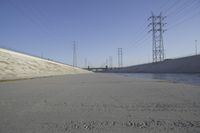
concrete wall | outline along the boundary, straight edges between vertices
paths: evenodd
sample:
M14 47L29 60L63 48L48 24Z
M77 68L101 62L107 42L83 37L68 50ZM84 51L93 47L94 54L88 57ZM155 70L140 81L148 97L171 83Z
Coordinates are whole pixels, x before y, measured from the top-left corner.
M197 56L192 56L180 58L174 59L167 59L164 61L156 63L143 64L141 65L131 66L116 70L111 71L114 72L134 72L151 73L200 73L200 55L195 55Z

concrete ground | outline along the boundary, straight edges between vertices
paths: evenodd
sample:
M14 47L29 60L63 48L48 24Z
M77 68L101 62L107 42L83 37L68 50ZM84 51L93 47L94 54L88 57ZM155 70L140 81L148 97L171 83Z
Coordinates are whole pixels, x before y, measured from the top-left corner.
M140 79L132 77L127 77L114 74L80 74L76 75L72 75L58 76L46 78L41 78L26 80L11 81L5 82L0 82L0 133L83 133L91 132L96 133L131 133L135 132L160 133L170 132L189 133L196 133L200 132L200 87L175 83L164 81Z

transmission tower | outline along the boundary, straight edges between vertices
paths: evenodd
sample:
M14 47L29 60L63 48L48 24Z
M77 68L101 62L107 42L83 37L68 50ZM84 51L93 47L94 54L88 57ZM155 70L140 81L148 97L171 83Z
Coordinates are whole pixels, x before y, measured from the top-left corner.
M118 65L119 69L121 67L123 67L123 52L122 48L118 48Z
M162 16L162 13L159 14L161 15L155 16L152 12L152 16L147 19L151 21L149 25L147 26L151 26L151 28L149 32L152 32L152 56L153 62L156 62L163 61L165 57L165 55L163 41L163 34L165 30L162 28L167 24L163 22L165 20L166 16Z
M75 40L73 43L73 67L77 67L77 46Z

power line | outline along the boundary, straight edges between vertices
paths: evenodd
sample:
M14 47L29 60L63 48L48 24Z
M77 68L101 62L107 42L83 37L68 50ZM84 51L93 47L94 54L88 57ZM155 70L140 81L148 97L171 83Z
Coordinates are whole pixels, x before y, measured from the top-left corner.
M148 34L146 32L145 34L135 41L132 46L136 45L142 41L144 40L144 39ZM148 28L147 26L144 31Z
M194 15L188 18L186 17L184 20L180 21L181 20L180 17L184 17L182 16L179 15L185 15L184 16L187 14L191 12L189 11L194 11L198 8L199 8L199 5L200 1L192 0L194 1L187 1L189 0L183 1L185 2L181 4L180 1L181 0L176 0L178 1L174 1L170 7L166 8L164 12L166 13L169 12L167 16L173 17L172 16L176 17L176 20L172 22L175 24L171 26L169 26L171 30L171 27L175 27L177 25L181 24L190 19L193 18L193 17L198 15L199 14L195 15ZM194 6L195 3L196 4L196 8L194 7L193 9L192 6ZM178 8L174 8L178 5L179 5ZM188 11L190 9L192 10ZM179 16L179 17L178 19L178 14ZM184 12L187 11L186 13ZM199 2L197 3L195 2ZM188 9L186 10L184 9ZM175 10L172 10L173 9Z
M31 23L36 25L38 29L39 29L44 32L46 33L44 34L48 33L42 28L44 27L40 27L42 26L30 15L26 15L28 14L23 11L25 10L23 10L17 5L13 2L11 1L13 0L8 0L8 3L18 11L24 18L28 19Z
M147 35L143 38L143 40L137 43L135 47L140 46L149 39L149 34L145 34Z
M193 15L182 20L176 23L175 24L168 27L167 26L168 30L170 30L175 27L179 26L187 21L191 20L192 18L196 18L195 17L200 15L200 12L199 12L195 14L193 14Z
M177 8L171 12L167 14L168 17L174 15L174 14L177 15L185 11L183 10L186 9L194 4L195 4L196 0L191 1L193 2L189 1L186 1L186 2L182 4Z
M194 1L187 1L180 5L179 8L178 8L170 13L168 16L177 18L172 22L175 24L176 24L176 22L180 23L180 21L182 18L186 18L187 20L187 16L185 15L189 15L192 11L193 13L196 9L200 9L199 8L200 1L192 0ZM197 2L199 3L196 3Z
M170 0L166 0L168 1L165 1L161 4L157 10L161 10L162 9L170 4Z
M147 28L146 23L145 23L140 27L142 28L139 28L138 32L135 33L137 33L135 37L138 38L143 38L144 34L143 36L142 33L146 33L146 31L148 27ZM138 39L132 44L135 44L140 40L142 39ZM141 29L142 29L142 30L141 31Z
M177 0L173 1L172 5L163 11L163 13L167 14L167 12L168 12L174 8L181 0Z
M135 42L134 45L137 46L148 39L148 33L146 33L146 34Z
M47 18L45 22L45 18L46 18L42 12L41 14L41 10L38 10L40 9L35 7L37 6L32 6L30 3L28 7L23 4L26 4L25 1L21 1L24 3L19 4L12 0L9 0L7 1L9 5L13 7L19 14L20 12L20 15L36 26L36 28L40 30L43 34L43 35L47 35L47 36L51 35L51 36L53 35L53 38L51 37L47 37L47 39L51 39L55 41L55 42L58 42L56 35L55 37L52 32L52 29L49 29L49 26L48 28L46 24ZM29 12L26 11L28 10ZM59 43L55 43L57 44Z

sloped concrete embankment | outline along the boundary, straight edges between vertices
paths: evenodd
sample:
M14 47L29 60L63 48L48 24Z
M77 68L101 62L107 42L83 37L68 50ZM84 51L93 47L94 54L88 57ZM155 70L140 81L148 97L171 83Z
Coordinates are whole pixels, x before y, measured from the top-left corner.
M27 78L31 78L48 76L59 75L70 74L74 74L91 73L91 72L78 68L56 62L51 61L37 57L32 56L4 49L1 49L0 47L0 81L5 80L11 80Z
M164 61L156 63L143 64L141 65L131 66L120 69L113 70L112 72L134 72L151 73L200 73L200 55L195 55L197 56L192 56L180 58L174 59L168 59Z

